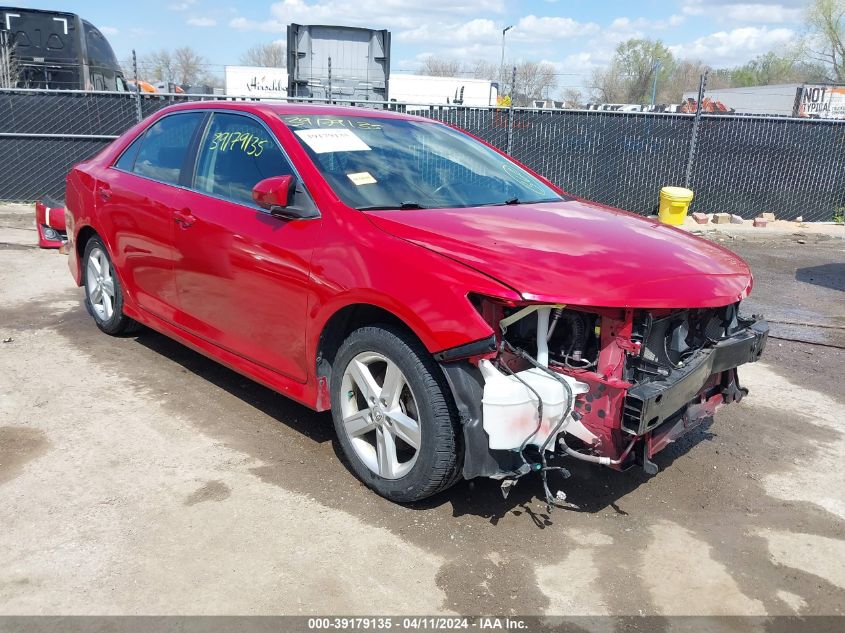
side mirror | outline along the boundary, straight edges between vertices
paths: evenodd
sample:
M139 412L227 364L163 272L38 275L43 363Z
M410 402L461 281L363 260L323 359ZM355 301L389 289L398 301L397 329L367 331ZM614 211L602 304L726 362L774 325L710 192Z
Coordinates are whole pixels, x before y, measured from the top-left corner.
M283 175L267 178L260 181L253 187L252 194L254 201L262 208L269 211L272 214L284 215L284 209L289 206L293 194L295 189L295 178L291 175Z

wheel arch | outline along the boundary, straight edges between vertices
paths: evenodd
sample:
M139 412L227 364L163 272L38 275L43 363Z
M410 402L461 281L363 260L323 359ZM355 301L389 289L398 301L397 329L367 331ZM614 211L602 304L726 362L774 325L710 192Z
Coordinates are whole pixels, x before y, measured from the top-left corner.
M317 394L315 408L320 412L331 408L330 392L332 367L339 348L352 332L362 327L376 325L389 325L400 329L417 339L426 347L425 341L413 327L395 313L381 306L370 303L352 303L339 308L328 318L321 329L317 344L315 359L317 386Z
M83 260L85 249L89 241L94 237L99 237L102 241L102 237L91 225L85 225L79 229L73 239L73 257L71 261L71 271L78 287L83 285L83 269L84 265Z
M86 225L80 229L76 237L75 244L77 255L81 261L87 245L91 238L96 237L103 239L97 231L91 225Z

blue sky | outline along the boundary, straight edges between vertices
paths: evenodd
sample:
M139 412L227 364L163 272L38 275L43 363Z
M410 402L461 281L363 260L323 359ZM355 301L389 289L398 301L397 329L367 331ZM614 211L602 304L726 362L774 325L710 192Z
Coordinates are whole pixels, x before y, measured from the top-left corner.
M392 71L413 71L427 54L472 61L480 58L498 62L501 51L501 29L514 24L507 37L507 58L514 60L543 60L555 64L559 73L559 88L583 87L593 68L607 63L616 44L631 37L661 38L678 56L699 59L717 67L740 64L758 54L790 45L800 33L805 0L641 0L637 2L610 0L534 0L523 2L503 0L426 0L418 3L399 0L282 0L277 2L220 0L148 0L133 3L80 0L66 2L42 0L18 4L76 12L104 30L120 59L128 59L133 48L141 55L157 48L189 45L208 59L210 71L222 74L223 65L239 63L241 52L259 42L284 41L286 23L341 24L389 29L393 35Z

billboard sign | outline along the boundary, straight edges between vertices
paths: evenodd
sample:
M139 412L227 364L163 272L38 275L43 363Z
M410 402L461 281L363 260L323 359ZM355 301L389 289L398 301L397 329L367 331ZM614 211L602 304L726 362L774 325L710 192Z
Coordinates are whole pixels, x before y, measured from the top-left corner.
M797 116L811 118L845 119L845 86L805 85L799 89Z
M246 96L283 99L287 97L288 75L285 68L242 66L225 66L225 89L226 95L237 96Z

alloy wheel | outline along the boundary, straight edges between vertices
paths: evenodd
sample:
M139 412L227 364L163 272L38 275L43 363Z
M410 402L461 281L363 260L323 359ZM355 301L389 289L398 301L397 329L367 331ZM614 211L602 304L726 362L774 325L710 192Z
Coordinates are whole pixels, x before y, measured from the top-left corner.
M352 359L343 374L341 396L342 427L358 457L372 472L385 479L399 479L408 473L415 464L421 444L421 428L417 401L401 369L390 359L375 352L363 352Z
M115 298L115 287L112 266L106 253L100 248L96 247L90 252L86 266L86 287L90 304L100 321L109 321L114 314Z

